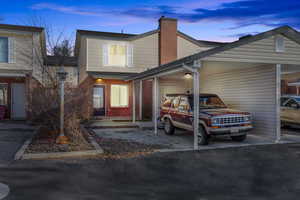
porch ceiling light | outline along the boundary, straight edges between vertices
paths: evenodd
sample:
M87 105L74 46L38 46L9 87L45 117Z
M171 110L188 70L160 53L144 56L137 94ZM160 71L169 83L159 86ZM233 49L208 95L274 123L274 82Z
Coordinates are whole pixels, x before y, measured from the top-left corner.
M185 73L184 78L189 79L193 78L192 77L191 73Z
M96 83L99 83L103 81L103 79L101 78L97 78L96 81Z

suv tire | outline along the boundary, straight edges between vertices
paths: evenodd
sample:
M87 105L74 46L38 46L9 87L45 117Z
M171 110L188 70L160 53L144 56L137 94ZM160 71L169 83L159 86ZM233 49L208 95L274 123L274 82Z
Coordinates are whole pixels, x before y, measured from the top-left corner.
M246 133L245 135L235 136L231 136L231 139L234 141L240 142L244 141L247 137Z
M164 131L166 135L174 135L175 129L175 128L172 123L170 119L168 118L167 117L164 121Z
M202 127L204 126L199 125L198 140L198 144L201 145L207 145L209 143L209 139L207 134L204 128Z

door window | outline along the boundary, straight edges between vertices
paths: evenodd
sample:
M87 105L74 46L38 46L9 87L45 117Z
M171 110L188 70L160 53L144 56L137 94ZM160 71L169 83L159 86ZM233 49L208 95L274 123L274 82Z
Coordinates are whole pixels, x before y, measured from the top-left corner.
M93 96L93 104L94 108L99 109L104 107L104 88L102 87L94 87Z

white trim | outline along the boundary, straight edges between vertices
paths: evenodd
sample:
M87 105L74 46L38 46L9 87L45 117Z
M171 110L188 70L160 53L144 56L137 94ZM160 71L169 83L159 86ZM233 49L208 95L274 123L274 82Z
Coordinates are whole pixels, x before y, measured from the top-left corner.
M143 85L142 80L140 80L139 96L139 117L141 121L142 119L142 99Z
M26 75L25 74L21 74L9 73L0 73L0 77L26 77Z
M135 123L136 121L136 96L135 87L135 83L136 82L132 81L132 97L133 95L132 104L132 122Z
M88 71L89 67L88 68L89 64L89 59L88 54L89 56L88 51L89 53L88 42L88 38L86 37L85 36L86 40L86 70L84 71Z
M157 121L158 113L158 78L156 77L155 76L153 81L154 87L154 92L153 96L154 100L154 110L153 114L154 128L154 132L156 136L158 133L158 125Z
M293 83L288 83L288 86L300 86L300 82L295 82Z
M280 106L281 92L281 64L277 64L276 67L276 138L275 142L278 143L280 142L281 138L281 123L280 114L281 110Z
M193 124L194 142L194 149L197 150L198 150L198 142L199 124L199 105L200 89L199 72L197 71L193 73L193 87L194 93L194 104L193 109L194 107L193 114L193 119L194 117Z

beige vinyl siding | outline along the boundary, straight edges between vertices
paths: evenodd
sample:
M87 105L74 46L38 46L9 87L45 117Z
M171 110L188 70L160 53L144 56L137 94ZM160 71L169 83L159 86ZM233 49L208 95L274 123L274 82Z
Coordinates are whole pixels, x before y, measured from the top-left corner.
M132 41L133 47L133 66L139 71L143 71L149 68L157 67L159 62L158 57L159 59L158 41L158 37L159 39L158 33L156 33L151 35Z
M207 50L211 47L201 47L190 41L180 36L178 36L177 39L177 59L182 58L196 53Z
M13 56L12 62L6 63L0 63L0 70L6 70L11 71L12 75L13 73L20 74L24 74L30 71L35 78L41 82L42 80L42 69L43 63L41 43L40 36L41 33L34 33L23 31L12 30L0 29L0 36L10 38L13 42L13 47L12 51L15 51L9 55Z
M228 50L208 57L203 60L227 61L234 61L258 63L291 64L300 64L300 45L297 43L285 37L284 36L285 46L285 52L275 52L275 36L257 41Z
M106 40L95 37L91 37L87 38L87 71L110 72L139 72L143 71L148 68L155 67L158 65L158 35L157 33L132 41L126 41ZM103 66L103 49L102 49L105 44L128 44L133 46L133 66L129 67Z
M167 94L172 94L185 93L188 91L192 92L191 91L192 87L191 88L192 83L191 81L187 81L180 79L160 79L159 82L159 90L160 96L161 98Z
M220 96L229 107L249 112L252 114L254 121L254 130L252 131L254 134L265 135L274 139L276 132L276 69L274 64L250 68L237 70L224 73L218 73L205 76L201 76L201 72L204 72L207 68L200 69L200 87L201 93L214 93Z
M32 46L33 40L33 35L30 33L20 32L18 31L14 32L10 31L0 30L0 36L2 37L6 37L10 38L14 40L14 50L13 48L14 54L14 62L12 63L0 63L0 69L11 70L32 70L33 68L33 44Z

